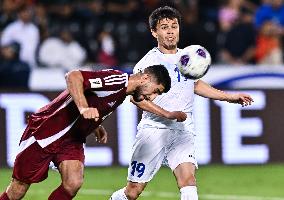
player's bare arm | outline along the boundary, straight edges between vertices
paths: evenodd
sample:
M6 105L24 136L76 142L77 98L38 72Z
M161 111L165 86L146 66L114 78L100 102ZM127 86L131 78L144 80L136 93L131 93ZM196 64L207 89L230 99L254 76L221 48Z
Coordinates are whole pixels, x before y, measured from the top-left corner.
M67 73L65 77L66 78L67 88L75 103L81 115L83 115L84 118L89 119L95 119L96 122L99 118L99 113L97 109L98 108L95 108L89 107L85 96L84 94L83 83L83 77L80 71L72 71L68 73Z
M134 98L131 98L131 102L135 104L136 106L145 111L150 112L162 117L169 119L175 120L175 119L179 122L185 121L187 117L187 116L184 112L180 111L171 111L173 112L168 111L153 103L152 101L144 100L140 102L137 102L132 99Z
M195 83L194 90L195 94L197 94L203 97L209 98L222 101L226 101L230 103L235 103L243 105L241 106L246 106L251 105L251 104L253 101L252 97L250 95L242 93L233 93L231 94L217 89L213 87L201 80L199 80Z

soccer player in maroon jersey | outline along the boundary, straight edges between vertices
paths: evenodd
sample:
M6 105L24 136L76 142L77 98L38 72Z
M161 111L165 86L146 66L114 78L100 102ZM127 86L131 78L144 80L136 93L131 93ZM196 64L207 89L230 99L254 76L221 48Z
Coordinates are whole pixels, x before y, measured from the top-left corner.
M106 143L107 139L107 134L104 128L100 125L104 119L108 116L123 102L127 95L131 95L134 101L150 100L151 101L158 95L169 90L171 85L171 81L167 69L162 65L149 66L143 73L131 75L115 70L89 71L72 71L66 74L67 89L63 92L50 103L42 108L37 112L30 116L27 126L20 141L20 151L16 158L11 182L5 192L0 196L0 200L14 200L23 198L29 187L33 183L40 182L47 178L49 166L51 160L59 170L62 181L61 185L51 193L48 200L68 200L74 197L83 183L84 157L83 143L85 142L86 136L94 132L99 142ZM167 117L171 119L185 120L186 114L175 110L174 112L169 112Z

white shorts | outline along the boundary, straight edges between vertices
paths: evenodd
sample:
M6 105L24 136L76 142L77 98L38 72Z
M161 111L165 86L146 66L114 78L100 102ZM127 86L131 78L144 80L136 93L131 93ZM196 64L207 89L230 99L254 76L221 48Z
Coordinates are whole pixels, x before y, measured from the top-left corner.
M128 170L128 181L144 183L150 181L158 171L163 163L164 164L170 167L172 171L181 163L189 162L194 164L198 169L198 166L195 157L195 134L191 131L184 131L167 129L149 128L142 128L138 130L132 150L132 155L130 163Z

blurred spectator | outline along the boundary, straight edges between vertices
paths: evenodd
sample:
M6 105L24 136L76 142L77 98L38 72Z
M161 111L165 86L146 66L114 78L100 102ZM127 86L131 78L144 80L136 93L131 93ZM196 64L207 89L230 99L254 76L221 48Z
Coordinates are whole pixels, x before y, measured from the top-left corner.
M224 0L224 5L222 6L221 7L219 11L218 17L220 28L222 32L226 32L230 30L230 29L238 20L240 16L242 8L252 13L255 12L256 6L253 2L245 0Z
M7 0L4 0L0 1L0 33L7 25L15 20L17 16L16 17L17 10L25 4L27 3L26 0L18 0L15 2L16 1Z
M105 25L105 19L104 14L105 8L103 5L103 0L93 0L89 1L82 1L78 4L76 4L75 16L80 28L76 33L74 37L79 41L82 46L86 49L87 53L87 61L90 62L96 62L97 55L98 51L98 43L97 39L102 29L103 25L104 23Z
M254 64L255 46L255 35L256 33L254 29L253 20L254 15L251 11L245 8L242 8L239 14L239 19L235 21L235 25L230 28L226 34L223 48L221 48L219 54L220 58L219 62L226 64L234 64L238 65L243 64Z
M181 32L179 46L183 48L189 45L199 44L200 45L204 46L210 53L213 60L215 59L215 53L216 29L216 25L212 22L206 22L200 21L199 16L199 12L198 1L196 0L190 0L192 1L182 2L178 3L178 7L181 12L183 16L183 18L181 28Z
M239 17L239 13L241 5L241 2L237 0L224 0L221 5L218 12L218 20L219 30L217 34L216 43L216 47L217 61L219 62L223 62L222 54L221 53L225 46L226 38L228 33L235 24L237 21Z
M218 8L220 1L221 0L217 1L199 0L195 0L193 1L197 1L199 5L200 19L203 21L217 22L218 20ZM193 0L189 0L191 1Z
M283 28L284 24L284 9L283 0L270 0L268 4L268 2L263 3L256 12L255 19L255 24L258 29L261 28L262 24L266 21L269 20L273 22Z
M161 3L160 0L144 0L143 3L144 1L145 10L147 17L148 15L149 14L155 9L158 8L160 3Z
M283 63L283 54L281 48L281 40L280 42L281 31L277 25L273 22L269 20L263 22L258 34L257 38L256 47L256 58L257 64L266 64L270 66L271 65L282 65Z
M101 45L101 47L98 53L98 56L97 61L101 64L105 66L115 66L118 64L117 60L115 56L115 44L113 39L110 33L104 31L100 34L99 39L99 41Z
M21 60L26 62L32 67L36 67L36 50L39 43L39 31L37 27L32 23L32 8L28 6L24 5L24 6L20 7L18 13L18 20L9 24L3 31L1 39L1 45L4 46L9 44L14 41L18 42L19 43L21 47L20 54L20 58Z
M219 21L219 25L222 32L226 32L230 30L231 28L239 18L239 14L242 3L243 0L227 0L224 5L220 8L219 13L219 17L218 15Z
M20 46L18 43L14 42L1 47L0 58L0 87L12 86L17 87L27 87L28 85L28 81L30 72L30 68L28 64L24 62L19 59Z
M35 4L35 14L34 18L35 24L39 27L40 35L40 42L41 42L49 36L48 25L48 18L46 8L41 4Z
M256 58L257 64L279 65L283 64L282 42L281 40L283 36L284 18L284 7L283 0L267 0L262 2L262 4L257 11L255 17L255 25L258 30L257 40L256 47Z
M48 31L50 35L57 35L63 27L67 27L71 31L74 38L83 46L87 53L88 61L93 62L95 61L98 48L98 43L96 39L101 31L102 27L105 22L104 14L105 8L102 0L75 1L66 0L54 1L52 4L48 3L48 0L45 0L44 4L48 12L48 16L49 22Z
M217 1L199 0L89 0L82 1L74 0L19 0L15 1L3 0L0 3L0 35L2 30L4 32L0 42L5 45L15 41L19 42L22 47L19 57L29 63L32 68L36 65L35 53L39 42L54 38L48 37L58 35L63 27L68 27L75 41L82 46L85 51L83 60L87 62L98 62L106 66L121 65L130 65L138 60L152 44L153 40L151 35L148 31L146 16L159 6L169 5L178 9L183 14L180 43L181 48L193 44L199 44L205 47L210 51L213 61L219 61L225 63L245 64L254 62L253 55L255 55L254 46L256 36L250 21L252 13L256 12L254 23L257 30L262 30L262 24L269 20L275 24L281 33L258 34L257 61L258 63L265 54L264 46L269 41L282 48L281 39L284 34L284 11L283 0L221 0ZM43 62L43 58L40 59L46 66L56 66L48 61ZM248 11L244 17L242 12L244 8ZM32 13L34 22L36 26L31 23ZM261 5L257 10L257 6L261 1ZM70 68L75 64L68 64ZM55 65L59 68L63 65ZM23 5L33 5L29 7ZM18 21L13 22L18 17ZM64 45L68 44L61 41Z
M69 71L70 70L75 69L82 65L86 58L86 51L80 45L73 37L71 32L66 28L63 28L60 33L58 37L52 37L48 38L44 41L40 47L39 52L39 59L40 63L47 67L53 67L62 68Z
M54 2L54 3L49 5L48 8L48 14L50 23L49 30L50 28L50 33L53 34L59 33L59 32L62 28L63 27L70 27L70 28L72 32L76 32L80 31L80 27L78 22L77 24L77 21L75 13L75 9L72 3L67 1L66 2L63 0L63 1Z
M12 1L8 0L3 0L2 5L0 3L0 32L10 23L13 21L14 21L15 17L14 10L15 12L15 5Z
M130 20L136 20L143 19L144 15L143 16L144 11L143 2L140 0L105 0L106 14L106 16L110 19L114 21L125 20L125 19Z

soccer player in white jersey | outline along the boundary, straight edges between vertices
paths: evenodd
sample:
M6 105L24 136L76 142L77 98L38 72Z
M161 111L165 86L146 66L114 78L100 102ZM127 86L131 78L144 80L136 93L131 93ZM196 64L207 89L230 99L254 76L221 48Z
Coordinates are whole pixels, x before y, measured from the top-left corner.
M179 12L173 8L166 6L157 9L153 11L149 18L149 23L152 34L157 40L158 46L149 51L136 65L134 69L135 73L142 71L148 66L156 64L164 64L168 70L171 77L172 86L169 92L158 97L152 102L133 102L144 111L142 118L138 126L138 132L133 146L131 159L128 171L128 181L127 186L113 193L110 199L114 200L137 199L148 183L158 171L162 164L165 164L171 168L176 179L178 187L180 190L180 200L197 200L198 198L195 175L195 171L198 166L195 157L195 133L192 113L193 109L194 94L217 100L226 101L232 103L238 103L244 106L250 105L254 100L248 95L240 93L235 94L230 94L216 89L201 80L194 81L186 78L181 75L176 65L177 58L179 57L179 49L176 47L179 40L179 26L181 18ZM187 118L183 123L161 117L168 111L179 110L187 113ZM152 113L159 113L159 116Z

